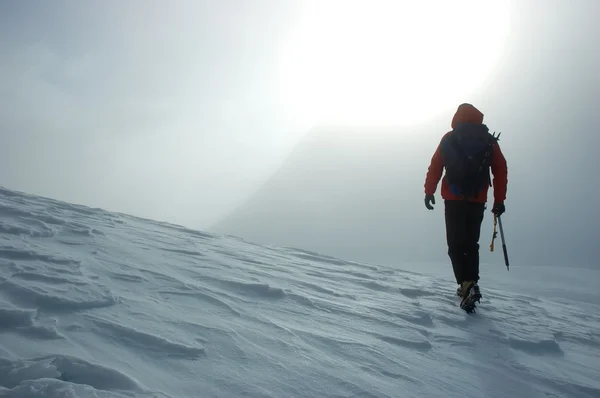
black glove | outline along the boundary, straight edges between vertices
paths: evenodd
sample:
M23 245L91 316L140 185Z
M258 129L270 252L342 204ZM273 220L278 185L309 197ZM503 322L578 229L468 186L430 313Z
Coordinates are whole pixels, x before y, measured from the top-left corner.
M435 199L434 195L426 195L424 200L426 208L429 210L433 210L434 209L432 205L431 207L431 204L435 204Z
M503 202L497 202L493 204L492 212L497 216L499 216L505 212L505 206Z

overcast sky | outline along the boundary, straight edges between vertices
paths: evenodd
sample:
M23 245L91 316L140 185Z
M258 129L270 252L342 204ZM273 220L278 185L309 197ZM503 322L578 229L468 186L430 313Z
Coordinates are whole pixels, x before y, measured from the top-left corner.
M549 232L562 226L570 247L591 247L600 168L594 148L598 148L599 31L596 19L600 6L595 0L561 1L454 2L346 1L229 0L159 1L58 1L2 1L0 10L0 186L204 229L245 201L275 171L312 127L321 123L399 124L398 134L429 131L412 136L414 158L402 159L416 173L409 188L421 207L422 181L432 152L450 123L446 123L459 102L473 102L486 113L486 122L503 132L503 144L509 164L509 208L515 218L534 215L542 247Z
M297 4L284 1L92 1L59 1L49 2L0 1L0 105L0 183L6 187L154 218L201 226L221 215L261 180L286 154L309 126L306 120L287 115L277 84L277 68L287 32L293 27Z
M461 86L482 84L496 60L501 57L501 46L508 32L507 6L476 6L476 1L465 2L466 7L438 1L438 13L431 14L429 6L414 2L378 1L257 0L121 1L4 1L0 3L0 105L0 184L10 188L201 228L219 219L261 185L314 124L324 120L383 122L424 120L434 107L438 112L459 100ZM436 65L453 54L453 40L467 28L484 30L489 21L497 21L497 27L482 35L471 35L471 44L479 49L460 67L451 64L436 70ZM470 18L470 12L479 12L478 18Z

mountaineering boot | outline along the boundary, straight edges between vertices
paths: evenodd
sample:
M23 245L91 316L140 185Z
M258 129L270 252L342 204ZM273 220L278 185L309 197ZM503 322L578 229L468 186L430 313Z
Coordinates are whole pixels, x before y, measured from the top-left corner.
M479 302L482 297L479 287L476 282L472 281L467 281L462 283L463 291L462 299L460 304L460 308L464 310L468 313L474 313L476 306L475 302Z
M472 281L463 281L459 286L457 290L457 295L462 298L474 282Z

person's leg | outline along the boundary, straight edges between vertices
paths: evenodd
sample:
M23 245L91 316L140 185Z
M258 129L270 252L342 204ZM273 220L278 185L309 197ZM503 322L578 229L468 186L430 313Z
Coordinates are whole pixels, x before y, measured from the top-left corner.
M466 220L466 202L462 201L457 201L445 200L445 217L446 233L448 252L452 265L455 278L457 283L460 284L465 280L464 270L465 266L465 250Z
M464 279L467 280L477 282L479 281L479 243L482 220L483 222L485 204L483 203L469 202L467 208L466 214L465 241L465 254Z
M481 224L483 219L485 204L481 203L468 203L467 210L466 220L465 263L465 269L461 303L460 307L469 313L475 310L475 303L480 301L482 297L478 284L479 278L479 243Z

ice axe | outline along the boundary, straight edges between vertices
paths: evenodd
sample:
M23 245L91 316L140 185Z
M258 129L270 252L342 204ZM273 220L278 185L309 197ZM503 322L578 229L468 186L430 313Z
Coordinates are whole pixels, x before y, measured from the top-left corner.
M504 236L502 224L500 216L494 215L494 228L492 240L490 247L490 251L493 252L494 250L494 241L497 236L496 225L499 224L500 232L502 243L504 257L507 270L509 270L509 261Z

